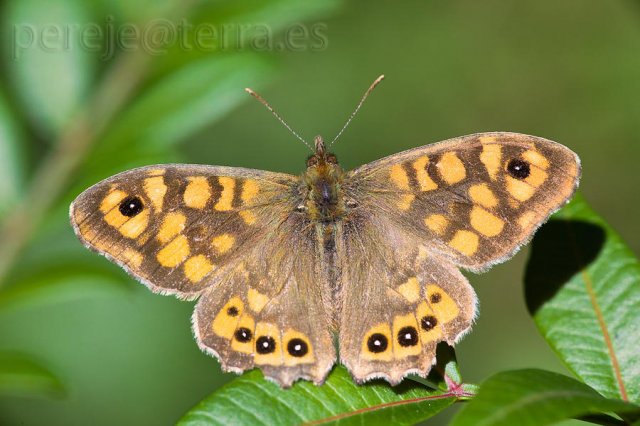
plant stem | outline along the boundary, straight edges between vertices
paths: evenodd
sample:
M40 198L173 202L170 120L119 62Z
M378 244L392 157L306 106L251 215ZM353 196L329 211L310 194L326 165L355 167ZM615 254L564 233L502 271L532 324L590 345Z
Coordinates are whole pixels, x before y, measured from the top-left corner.
M32 179L29 191L6 218L0 229L0 288L7 283L7 275L18 256L55 202L66 188L73 174L101 133L130 97L143 78L150 58L142 52L132 52L120 56L107 72L93 97L78 112L61 133L50 152L45 158Z

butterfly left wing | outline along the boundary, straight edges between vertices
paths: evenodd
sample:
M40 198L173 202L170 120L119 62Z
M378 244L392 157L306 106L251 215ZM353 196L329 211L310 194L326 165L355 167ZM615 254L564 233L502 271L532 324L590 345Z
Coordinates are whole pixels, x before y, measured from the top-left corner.
M330 321L323 300L329 289L329 282L320 261L322 257L316 240L314 227L306 225L303 215L294 214L245 254L244 258L231 268L216 286L205 290L194 311L193 320L194 332L201 348L221 360L223 370L241 372L258 366L267 378L286 388L301 377L319 384L324 381L336 358L330 327Z
M286 387L301 377L321 384L336 358L323 299L328 281L319 262L321 255L316 245L315 230L295 208L298 203L298 179L290 175L238 168L190 165L160 165L131 170L114 176L93 186L81 194L71 206L71 222L80 240L88 247L108 257L155 292L175 294L183 298L200 298L193 316L194 333L201 349L217 357L225 371L241 372L256 367L260 367L267 377Z
M112 260L155 292L175 294L183 298L195 298L208 286L215 284L227 265L242 256L282 220L293 208L297 179L291 175L239 168L195 165L159 165L130 170L113 176L91 187L78 196L69 209L71 222L77 235L84 245Z

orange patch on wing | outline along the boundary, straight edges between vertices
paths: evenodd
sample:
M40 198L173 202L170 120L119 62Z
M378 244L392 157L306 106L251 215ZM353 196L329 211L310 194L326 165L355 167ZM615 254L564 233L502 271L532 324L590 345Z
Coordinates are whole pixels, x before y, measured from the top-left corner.
M541 154L537 151L533 150L526 150L522 155L523 159L535 166L542 169L546 170L549 166L549 162L546 157Z
M492 208L498 206L498 200L486 183L482 183L471 186L468 191L470 197L473 202L487 208Z
M390 178L397 187L402 190L408 190L410 189L408 176L401 164L395 164L390 169Z
M250 288L247 295L248 302L250 307L253 311L257 313L261 312L264 307L268 302L269 298L265 295L252 288Z
M203 255L197 255L189 258L184 264L184 274L191 282L196 283L200 281L211 272L213 271L214 265Z
M111 190L108 194L102 201L100 207L100 211L103 213L107 213L113 210L127 195L125 192L118 190Z
M186 187L183 195L183 199L186 206L192 208L200 209L204 208L211 196L211 190L209 182L205 177L196 176L188 178L189 182Z
M180 235L164 247L157 253L156 258L161 265L165 267L175 267L182 263L190 254L190 247L187 239L185 235Z
M479 244L479 239L478 235L473 232L465 230L459 230L449 242L450 246L459 252L467 256L471 256L477 252Z
M401 194L400 199L397 204L398 208L404 211L409 210L414 199L415 199L415 195L411 194Z
M143 257L141 253L136 250L130 248L126 248L122 254L123 259L124 259L126 264L132 267L136 268L140 268L143 261Z
M143 185L144 190L147 196L151 201L154 207L157 211L161 211L163 206L163 202L167 191L167 187L164 183L164 178L161 176L156 176L145 179Z
M500 170L502 159L502 149L501 145L495 144L483 144L482 152L480 155L480 159L486 168L489 175L492 180L496 180L498 174Z
M247 225L253 225L256 221L257 220L256 215L251 211L247 210L243 210L239 212L239 214L243 220Z
M522 229L527 230L531 228L534 224L536 220L536 214L532 210L521 215L517 220L517 221L519 225Z
M494 215L481 207L474 206L470 215L470 221L473 228L485 236L492 237L499 235L503 230L505 223L502 219Z
M248 179L244 181L242 188L241 197L242 202L246 204L256 197L259 190L259 186L256 180L252 179Z
M142 211L142 212L135 216L130 218L122 225L117 229L123 236L127 238L134 239L138 237L147 228L149 221L149 211L146 209Z
M283 344L285 348L284 355L284 364L288 366L293 366L301 364L308 364L314 362L314 356L313 347L307 336L293 329L288 329L283 336ZM294 356L289 353L289 346L291 343L292 349L302 352L305 348L307 352L300 356ZM296 340L292 342L293 339L297 339Z
M232 248L235 243L235 237L230 234L226 233L215 237L212 240L212 244L218 254L223 254L227 252Z
M424 222L427 227L434 232L440 235L444 234L449 223L449 221L444 215L438 214L432 214L425 218Z
M234 179L229 177L222 176L218 178L219 182L223 189L217 202L214 208L218 211L228 211L233 209L232 205L234 197L235 181Z
M421 191L428 191L433 190L438 188L438 186L429 176L427 172L426 168L429 162L429 158L427 156L423 156L414 161L413 166L416 172L416 179L420 186Z
M398 286L398 292L408 301L412 303L416 302L420 297L420 286L417 277L411 277L404 283Z
M186 216L179 212L169 212L164 218L159 231L157 235L157 239L162 243L166 243L172 240L175 236L179 234L184 230L186 222Z
M462 162L454 152L444 153L436 165L443 180L449 184L454 184L463 180L466 176L466 170Z
M392 338L390 326L384 322L369 329L365 335L361 347L361 355L362 359L376 361L391 361L393 358L393 345L394 339ZM382 335L384 339L378 340L373 336L377 334ZM370 343L372 348L380 348L375 351L369 350ZM386 342L386 347L382 348ZM368 341L372 338L371 342Z

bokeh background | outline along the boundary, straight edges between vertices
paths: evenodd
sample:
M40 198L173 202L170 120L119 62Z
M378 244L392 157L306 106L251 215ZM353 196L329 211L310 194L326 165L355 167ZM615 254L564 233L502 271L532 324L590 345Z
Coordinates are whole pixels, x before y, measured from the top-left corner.
M640 123L640 4L631 0L579 0L523 2L518 0L390 1L236 1L6 0L1 3L2 53L0 64L0 222L0 423L8 425L167 425L234 376L221 373L217 362L199 352L189 328L193 303L155 295L102 258L85 250L74 236L67 219L68 205L82 189L112 174L139 165L161 162L185 162L240 166L300 174L308 151L262 107L242 91L247 85L259 91L307 140L318 134L333 138L373 79L383 72L386 76L334 149L346 169L419 145L473 132L500 130L535 134L563 143L578 153L584 162L581 190L595 209L619 231L637 254L640 249L639 193ZM512 260L482 275L469 275L480 299L481 311L473 332L459 344L458 355L465 381L478 382L501 369L539 367L567 373L535 329L524 305L522 284L527 248ZM202 22L228 35L227 46L219 42L188 48L195 32L187 29L182 43L170 37L181 22L195 27ZM91 26L100 34L82 46L77 36ZM107 28L134 27L109 40ZM446 416L436 419L430 424L444 423ZM152 36L142 44L143 31Z

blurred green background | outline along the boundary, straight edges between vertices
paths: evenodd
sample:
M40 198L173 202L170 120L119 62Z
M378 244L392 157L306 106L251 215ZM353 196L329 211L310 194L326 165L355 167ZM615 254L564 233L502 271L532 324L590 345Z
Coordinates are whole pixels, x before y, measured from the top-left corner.
M583 162L581 189L593 207L620 232L637 254L640 249L639 193L640 121L640 5L635 1L551 1L484 0L379 2L351 1L150 1L12 0L1 2L2 44L0 87L0 269L0 392L0 425L156 425L173 424L183 413L235 375L221 373L217 362L201 353L191 335L190 319L193 303L152 294L104 259L84 249L75 238L67 219L68 205L79 192L99 180L134 166L162 162L187 162L250 167L300 174L308 151L242 88L255 88L308 140L318 133L332 139L364 91L379 73L387 76L335 147L336 154L347 169L405 149L468 133L499 130L533 134L561 142L580 154ZM475 383L495 372L509 368L538 367L567 373L537 332L525 309L521 287L527 249L508 262L472 279L482 306L474 331L457 347L464 380ZM195 46L195 29L199 23L229 35L228 42ZM188 23L184 40L162 40L162 26L176 33L179 23ZM78 34L90 27L106 36L82 46ZM107 28L133 27L120 33L120 41L107 40Z

